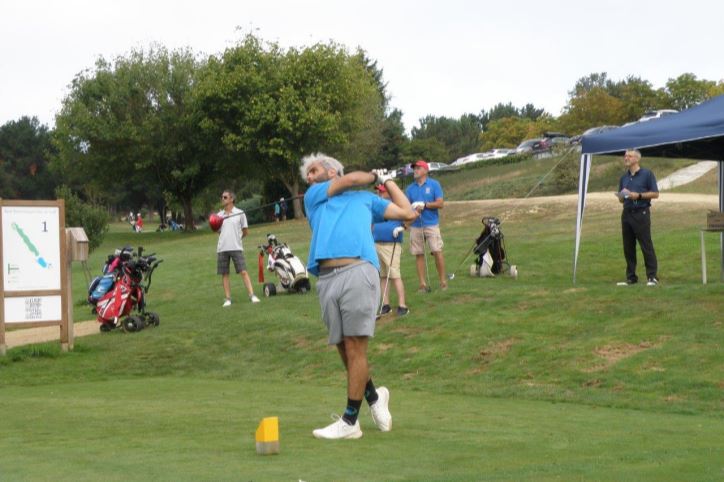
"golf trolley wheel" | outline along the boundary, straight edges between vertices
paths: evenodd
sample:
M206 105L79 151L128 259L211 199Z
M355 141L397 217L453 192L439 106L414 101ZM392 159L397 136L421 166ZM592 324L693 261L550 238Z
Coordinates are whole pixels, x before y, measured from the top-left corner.
M473 264L471 265L470 266L470 270L469 270L471 278L472 277L477 277L479 273L478 274L478 270L477 265Z
M145 320L145 324L148 326L158 326L160 323L160 318L158 314L154 312L147 312L146 315Z
M101 323L100 326L100 331L103 332L108 332L112 331L115 327L112 324L108 323Z
M518 275L517 265L511 265L510 268L509 272L512 278L517 279Z
M265 296L268 297L276 295L276 288L275 284L271 283L267 283L263 285L263 291Z
M129 316L122 321L122 327L125 332L135 332L140 331L146 326L143 318L136 316Z

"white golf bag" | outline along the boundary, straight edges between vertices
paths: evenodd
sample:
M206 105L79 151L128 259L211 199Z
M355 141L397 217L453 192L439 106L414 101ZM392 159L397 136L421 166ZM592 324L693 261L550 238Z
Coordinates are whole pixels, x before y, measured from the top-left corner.
M308 292L311 288L309 277L304 263L296 256L292 252L287 243L279 243L274 234L267 234L267 246L259 246L263 253L267 255L267 270L275 273L279 281L279 289L283 291L304 293ZM277 291L277 286L273 283L265 283L263 286L265 296L274 296Z

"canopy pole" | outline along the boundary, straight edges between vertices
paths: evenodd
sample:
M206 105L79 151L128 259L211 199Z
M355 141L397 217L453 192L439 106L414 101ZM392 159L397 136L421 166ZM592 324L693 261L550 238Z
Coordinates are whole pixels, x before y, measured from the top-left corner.
M573 284L576 284L577 261L579 252L583 218L585 207L585 201L590 172L592 154L582 154L580 159L579 176L579 181L578 185L579 189L578 206L576 220L576 229L574 255L573 266Z
M724 212L724 160L720 160L719 163L718 177L719 199L719 212ZM721 259L720 276L720 281L724 283L724 233L720 233L720 255Z

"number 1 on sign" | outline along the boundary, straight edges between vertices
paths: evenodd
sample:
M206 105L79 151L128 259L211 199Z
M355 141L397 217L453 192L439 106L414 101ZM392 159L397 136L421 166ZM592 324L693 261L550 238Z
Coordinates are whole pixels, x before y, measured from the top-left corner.
M42 222L43 226L43 232L48 232L47 229L47 222L45 221Z

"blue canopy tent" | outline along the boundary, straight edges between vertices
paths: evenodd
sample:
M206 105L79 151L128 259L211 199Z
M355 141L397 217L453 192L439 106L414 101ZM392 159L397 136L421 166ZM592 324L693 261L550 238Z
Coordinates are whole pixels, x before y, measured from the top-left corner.
M622 154L626 149L635 148L640 150L644 157L668 157L718 161L719 210L724 212L724 94L680 113L607 131L603 133L583 137L579 176L579 191L573 273L573 282L576 283L576 273L580 243L581 231L592 158L593 154ZM724 235L720 235L720 246L722 258L722 269L724 273Z

